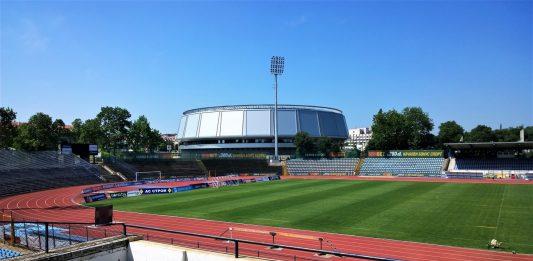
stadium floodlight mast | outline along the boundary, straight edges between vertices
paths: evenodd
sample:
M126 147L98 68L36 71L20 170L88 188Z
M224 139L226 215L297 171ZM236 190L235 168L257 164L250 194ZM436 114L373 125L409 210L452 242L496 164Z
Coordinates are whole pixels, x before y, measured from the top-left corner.
M274 158L276 161L279 159L278 150L278 109L277 111L278 103L278 75L282 75L284 70L284 62L285 58L281 56L274 56L271 59L270 73L273 74L275 79L275 95L274 118L274 124L275 154Z

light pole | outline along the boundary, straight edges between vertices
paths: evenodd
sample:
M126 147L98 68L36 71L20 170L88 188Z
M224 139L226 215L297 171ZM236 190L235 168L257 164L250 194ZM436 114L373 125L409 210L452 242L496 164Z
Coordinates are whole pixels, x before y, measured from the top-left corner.
M273 159L278 160L279 157L278 152L278 114L277 110L278 104L278 94L277 96L278 88L278 75L282 75L284 70L284 57L278 56L273 56L271 59L271 64L270 71L272 75L273 73L275 80L275 96L274 119L274 125L275 147L275 155Z

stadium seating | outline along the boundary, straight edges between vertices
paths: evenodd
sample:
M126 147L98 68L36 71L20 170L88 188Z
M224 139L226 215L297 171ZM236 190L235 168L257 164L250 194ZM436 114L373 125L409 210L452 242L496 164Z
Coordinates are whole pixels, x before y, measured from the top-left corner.
M19 252L7 249L0 248L0 260L8 259L20 256L21 254Z
M483 173L479 172L446 172L446 176L447 178L456 179L482 179L484 178Z
M456 159L456 169L459 170L533 170L533 159L505 158L496 158L494 159Z
M161 159L153 159L125 161L115 158L109 158L104 160L105 164L112 168L115 172L116 170L129 179L135 180L135 172L161 171L161 175L166 178L177 177L185 177L204 176L208 173L202 168L200 161L194 160Z
M366 158L360 170L360 175L367 176L380 176L385 174L389 174L395 176L437 176L441 174L441 169L445 158Z
M26 152L6 150L0 150L0 185L2 188L0 191L0 197L5 196L67 186L93 184L101 182L98 168L74 155L61 155L54 151L32 152Z
M202 159L202 162L206 169L210 174L212 176L222 176L234 174L247 174L251 175L256 174L281 174L281 167L269 166L268 161L264 159L222 159Z
M354 158L344 158L340 159L306 159L308 160L300 159L293 159L287 161L287 168L290 175L315 175L313 174L322 175L354 175L355 168L359 160L360 159Z

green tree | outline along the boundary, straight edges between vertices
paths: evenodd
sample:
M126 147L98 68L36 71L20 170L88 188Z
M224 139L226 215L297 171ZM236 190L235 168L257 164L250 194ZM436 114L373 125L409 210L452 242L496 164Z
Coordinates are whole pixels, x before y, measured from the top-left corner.
M146 151L154 148L152 141L154 138L154 134L147 119L143 114L138 119L133 122L129 131L128 138L128 144L133 151Z
M434 136L430 133L433 129L434 125L432 119L429 118L428 114L423 111L420 107L407 107L403 109L402 113L405 120L403 125L407 134L408 138L408 149L422 149L430 147L434 145Z
M405 128L405 116L395 110L384 112L380 109L377 114L373 116L372 132L373 130L372 138L367 147L370 150L377 149L382 150L403 149L408 148L410 131Z
M354 149L348 150L346 151L345 156L347 158L360 158L361 154L361 151L358 149L356 148L352 148Z
M296 147L296 153L297 157L305 157L310 154L316 154L316 147L314 142L307 132L299 132L295 135L294 142L294 143Z
M454 121L447 121L440 124L439 127L438 140L441 145L445 143L450 143L459 142L464 134L464 129L458 124Z
M11 108L5 107L0 107L0 149L12 147L15 139L17 135L17 129L14 124L13 124L16 118L16 113Z
M77 118L71 123L72 127L71 135L72 137L72 141L75 143L80 143L80 135L83 124L83 122L81 119Z
M104 143L104 134L101 128L100 124L100 120L96 119L89 119L84 122L79 128L79 136L77 140L77 142L82 143L93 144L97 144L101 147Z
M128 110L118 107L102 107L100 112L98 113L97 118L100 122L100 124L103 134L103 144L106 149L113 148L113 154L116 154L116 149L120 148L125 146L129 130L131 123L129 119L131 115Z
M525 141L533 141L533 126L529 126L525 128Z
M67 129L62 119L57 119L52 123L52 127L53 135L55 136L54 138L57 142L58 143L66 142L67 143L71 143L73 142L72 133L69 129Z
M18 149L26 150L30 151L47 150L55 149L58 144L57 136L55 131L52 125L52 118L44 113L38 113L32 116L31 116L27 124L24 124L19 127L20 130L18 135L15 140L15 147Z
M373 119L372 129L373 131L372 138L367 146L367 150L372 150L376 149L381 150L408 149L421 149L434 147L435 137L431 132L433 128L433 122L429 116L420 107L405 107L401 113L395 110L391 110L384 112L380 109Z
M162 150L160 149L166 150L166 148L167 142L162 138L160 133L158 130L154 129L152 129L152 131L150 133L148 145L148 147L147 147L149 151L157 151ZM173 145L172 143L169 144Z
M483 125L478 125L465 135L465 139L463 139L467 142L488 142L495 141L496 137L490 127Z
M496 141L501 142L512 142L519 141L520 139L520 132L523 128L523 126L519 126L517 127L512 127L501 129L494 130L494 133Z

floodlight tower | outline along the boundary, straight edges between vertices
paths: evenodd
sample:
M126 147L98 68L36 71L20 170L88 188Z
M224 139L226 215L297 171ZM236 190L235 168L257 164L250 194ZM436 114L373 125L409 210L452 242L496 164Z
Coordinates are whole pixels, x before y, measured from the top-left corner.
M275 80L275 96L274 119L274 125L275 147L275 155L274 159L277 160L279 159L278 150L278 114L277 110L278 104L278 75L282 75L284 70L284 57L280 56L273 56L271 59L271 64L270 71L272 75L273 73Z

